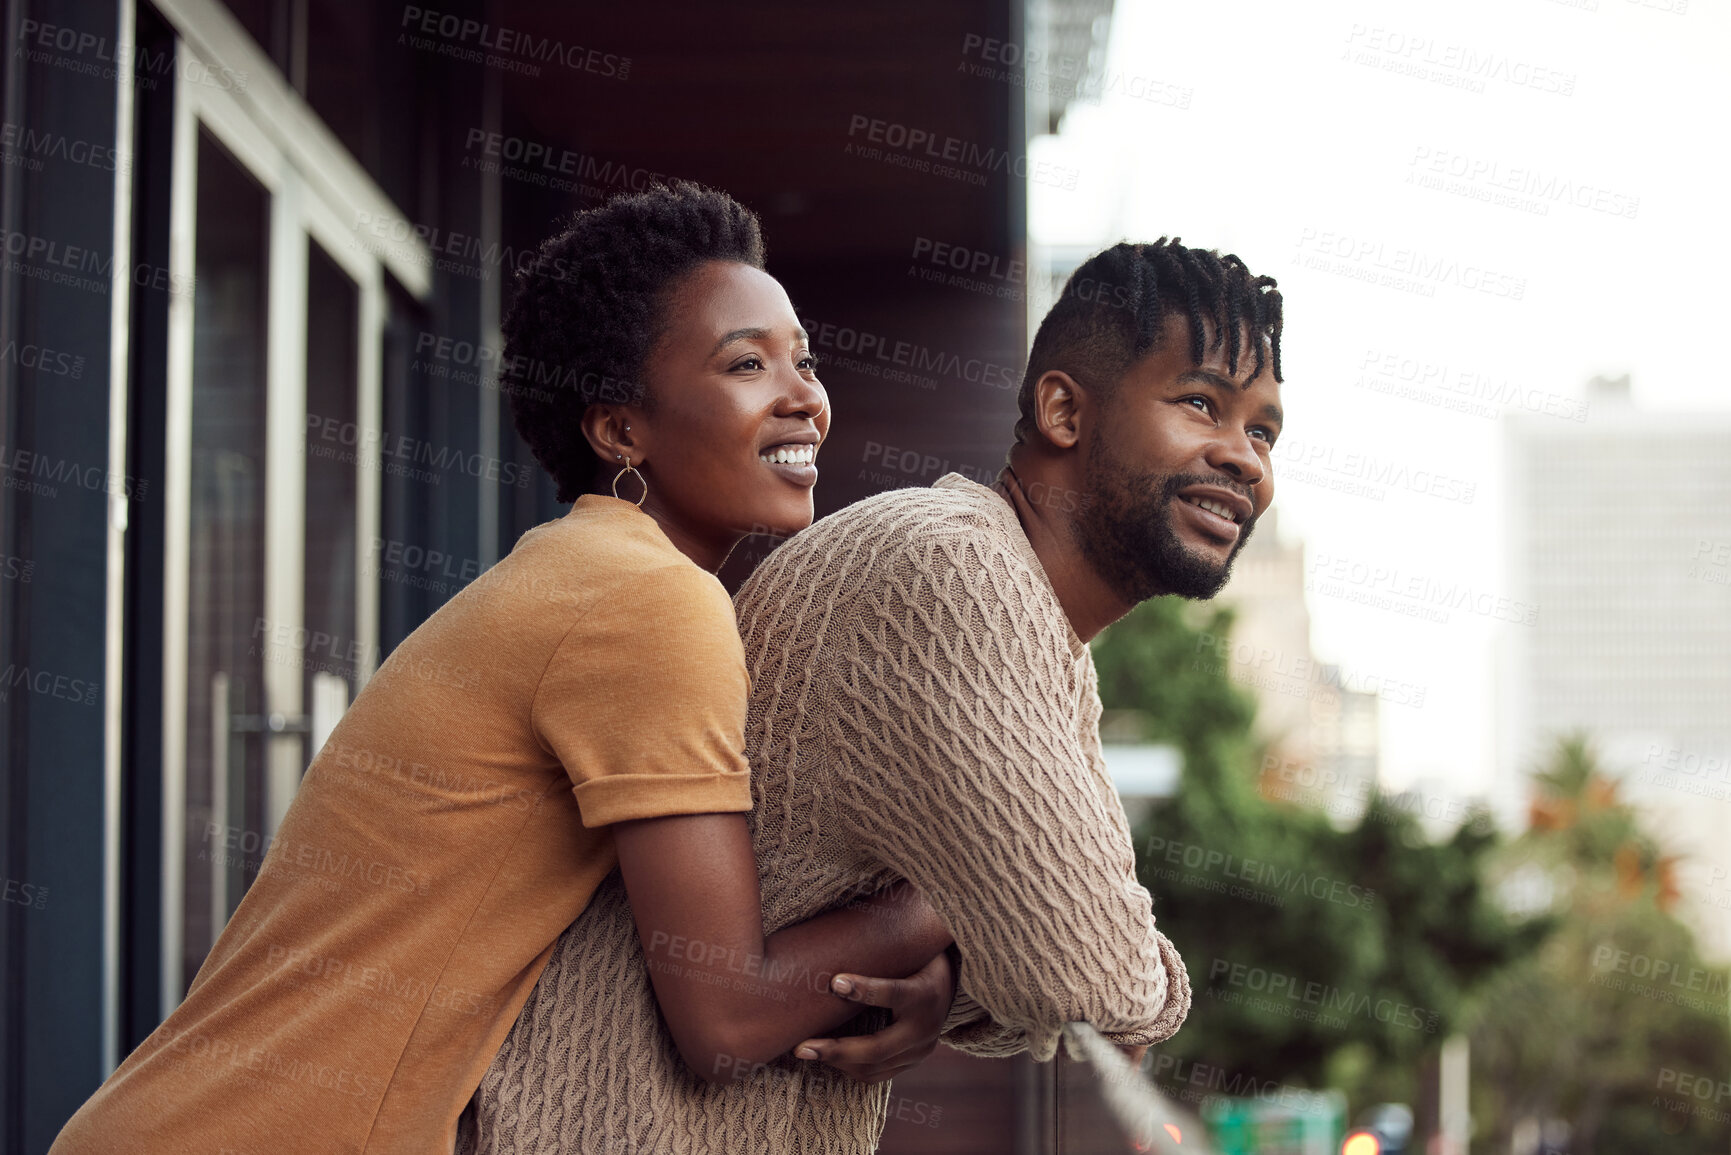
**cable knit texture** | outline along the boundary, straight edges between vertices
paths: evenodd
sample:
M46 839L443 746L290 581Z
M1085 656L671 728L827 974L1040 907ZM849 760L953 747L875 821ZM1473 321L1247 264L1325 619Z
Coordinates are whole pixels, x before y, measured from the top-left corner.
M991 490L950 474L930 489L896 491L865 500L817 523L771 554L734 599L753 685L746 731L755 805L751 818L769 932L906 877L923 892L953 930L963 963L945 1042L972 1054L1053 1057L1065 1021L1086 1019L1117 1043L1158 1043L1179 1028L1191 1000L1183 963L1154 925L1149 894L1136 880L1132 842L1098 745L1099 698L1091 655L1073 631L1010 505ZM851 1155L874 1151L885 1120L889 1088L856 1083L825 1066L781 1058L725 1086L707 1085L687 1072L658 1014L624 890L615 872L566 934L479 1090L463 1149L492 1155L782 1152Z

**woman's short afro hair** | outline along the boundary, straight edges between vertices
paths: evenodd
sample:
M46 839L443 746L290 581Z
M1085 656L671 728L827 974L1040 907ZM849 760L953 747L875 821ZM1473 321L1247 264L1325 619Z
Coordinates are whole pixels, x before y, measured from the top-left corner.
M645 361L665 327L664 309L675 285L697 266L710 261L738 262L763 269L765 252L757 216L723 192L684 180L619 197L575 215L561 232L544 242L517 274L511 303L504 320L501 389L509 396L515 427L556 484L559 501L569 502L588 490L599 462L583 434L580 422L588 406L596 402L654 404L643 383Z

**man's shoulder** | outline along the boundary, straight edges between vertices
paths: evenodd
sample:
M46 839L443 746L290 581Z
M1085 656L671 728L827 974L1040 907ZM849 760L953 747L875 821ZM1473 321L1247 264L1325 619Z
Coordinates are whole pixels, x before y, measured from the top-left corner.
M1009 547L1023 534L1011 506L993 490L952 474L930 487L899 488L865 498L826 517L793 538L780 550L825 551L843 542L870 542L874 559L884 559L916 551L935 538L971 538L993 547Z
M759 566L734 599L742 624L764 613L783 618L789 605L798 605L802 615L822 606L833 610L860 597L877 599L897 589L937 588L978 598L1002 584L972 580L982 569L1013 573L1031 586L1040 583L1030 547L1013 508L992 489L949 474L932 487L898 489L868 497L822 519L781 545ZM965 581L954 581L954 571L965 571Z

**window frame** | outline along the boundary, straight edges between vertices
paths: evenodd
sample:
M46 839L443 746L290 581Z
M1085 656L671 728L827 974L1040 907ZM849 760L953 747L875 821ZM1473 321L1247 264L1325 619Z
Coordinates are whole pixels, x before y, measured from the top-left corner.
M380 527L384 331L388 315L387 274L419 302L432 297L433 257L399 210L291 86L228 10L213 0L160 0L156 7L174 29L176 53L170 193L169 283L191 286L195 269L198 137L205 132L266 190L270 206L267 306L265 612L268 621L289 626L304 622L307 282L308 243L317 243L359 289L356 559L364 558ZM188 742L205 740L187 733L188 614L194 297L190 291L173 295L168 310L162 634L162 809L161 1010L165 1016L181 1001L185 926L185 846ZM267 838L278 827L306 768L304 735L284 731L266 735ZM363 641L356 682L363 686L373 671L379 629L379 586L356 564L356 637ZM291 717L304 714L302 672L298 666L264 663L268 712ZM382 237L360 227L370 222L389 222Z

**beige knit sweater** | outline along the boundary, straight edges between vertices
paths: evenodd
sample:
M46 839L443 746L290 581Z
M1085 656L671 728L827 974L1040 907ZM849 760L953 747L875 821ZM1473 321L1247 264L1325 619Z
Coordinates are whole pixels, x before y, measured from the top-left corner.
M1099 752L1096 675L1010 505L990 490L951 474L929 489L882 493L822 520L772 553L734 599L753 683L746 749L754 774L753 831L769 932L905 877L920 888L951 928L961 953L960 990L944 1041L972 1054L1053 1056L1063 1022L1086 1019L1119 1043L1163 1041L1182 1023L1191 995L1181 960L1154 927L1149 894L1135 879L1131 838ZM783 1058L718 1087L689 1074L660 1018L617 871L556 946L550 963L479 1089L466 1149L489 1155L731 1155L742 1152L860 1155L874 1150L884 1123L889 1086L858 1084L824 1065Z

